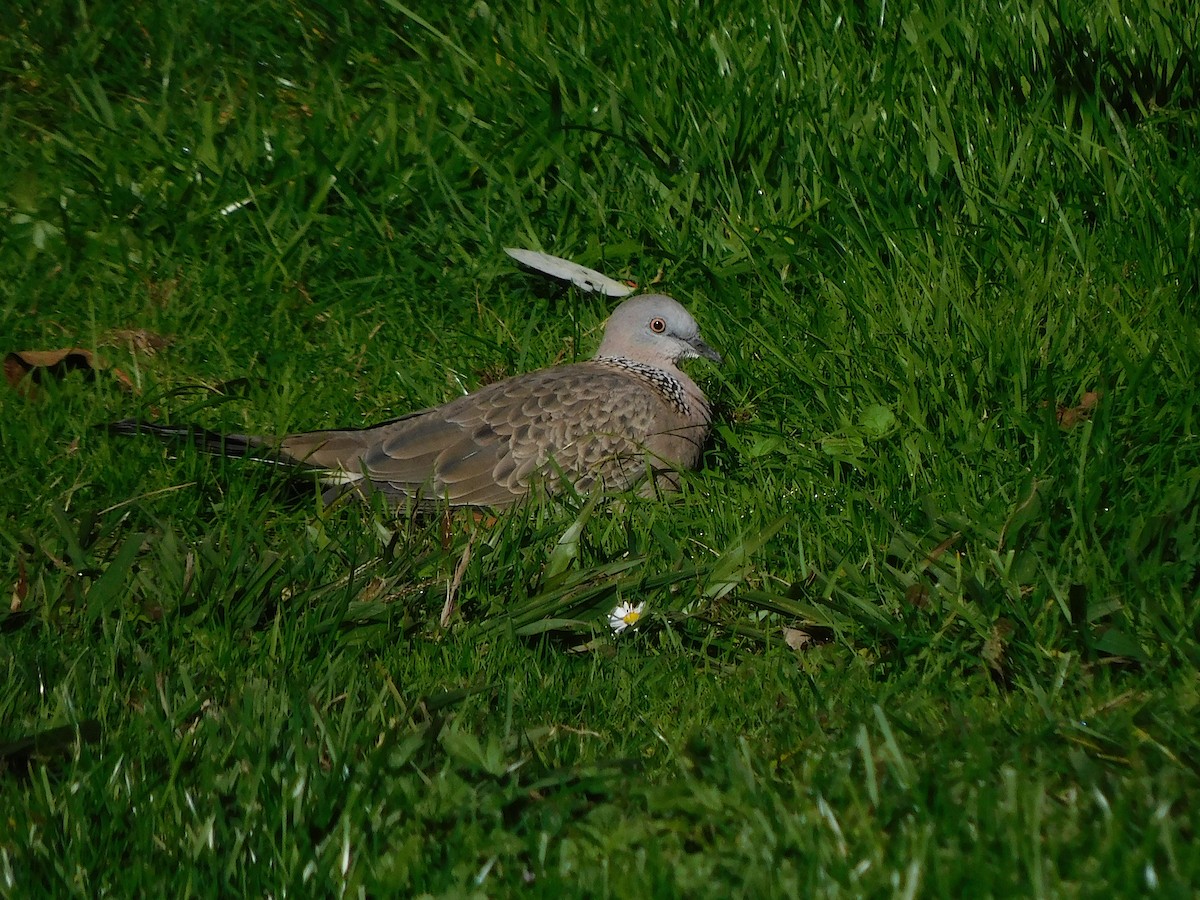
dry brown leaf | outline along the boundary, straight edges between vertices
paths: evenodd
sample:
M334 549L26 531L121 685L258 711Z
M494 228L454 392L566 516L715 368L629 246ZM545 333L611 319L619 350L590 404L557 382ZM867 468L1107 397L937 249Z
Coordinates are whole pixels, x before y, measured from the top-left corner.
M907 587L905 594L905 598L908 603L915 608L922 609L926 608L929 604L930 588L921 581L917 581Z
M390 585L387 580L378 576L372 576L361 590L355 599L359 603L367 603L376 601L382 596L385 590Z
M941 542L929 552L924 561L925 567L937 561L946 551L957 543L962 536L962 532L955 532Z
M172 337L163 335L144 329L118 329L108 333L104 343L111 345L129 346L133 351L141 353L147 356L152 356L169 346L174 341Z
M28 580L24 557L19 553L17 557L18 569L17 580L12 593L10 604L10 613L17 613L21 608L24 601L28 594Z
M1062 405L1056 407L1056 418L1061 428L1069 429L1090 417L1096 408L1101 395L1096 391L1088 391L1081 396L1079 404L1073 407Z
M47 351L12 351L6 355L4 363L5 377L11 387L24 397L32 396L34 389L46 374L60 378L72 371L83 371L94 375L98 371L107 370L128 390L133 390L133 383L125 373L114 367L109 367L101 358L80 347Z
M783 629L784 639L788 646L795 651L799 652L803 651L814 643L814 637L808 632L802 629L785 627Z
M1011 621L1006 618L1001 617L994 623L990 634L983 644L981 655L989 667L999 676L1004 676L1004 664L1007 645L1014 631L1014 627Z
M488 385L506 378L513 374L505 365L497 364L486 366L475 371L479 386Z
M22 383L27 375L34 384L41 380L41 370L48 369L59 375L74 370L94 371L95 367L93 355L90 351L74 348L65 350L45 351L14 351L7 354L4 365L6 378L12 388L27 393L28 387L23 388Z
M158 307L164 307L169 303L179 286L179 279L172 278L160 281L151 280L147 282L147 290L150 298Z

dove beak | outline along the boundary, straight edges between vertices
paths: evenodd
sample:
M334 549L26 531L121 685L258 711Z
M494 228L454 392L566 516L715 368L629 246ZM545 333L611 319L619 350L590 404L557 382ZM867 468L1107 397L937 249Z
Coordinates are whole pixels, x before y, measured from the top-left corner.
M719 364L722 362L722 357L698 336L689 342L691 347L694 351L696 356L707 359Z

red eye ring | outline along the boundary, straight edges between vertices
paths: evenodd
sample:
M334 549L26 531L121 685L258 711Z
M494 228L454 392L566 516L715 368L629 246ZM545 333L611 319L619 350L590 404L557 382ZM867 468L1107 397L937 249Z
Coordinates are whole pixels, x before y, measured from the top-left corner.
M663 334L666 330L666 323L664 319L660 317L656 317L650 320L649 326L651 331L656 334Z

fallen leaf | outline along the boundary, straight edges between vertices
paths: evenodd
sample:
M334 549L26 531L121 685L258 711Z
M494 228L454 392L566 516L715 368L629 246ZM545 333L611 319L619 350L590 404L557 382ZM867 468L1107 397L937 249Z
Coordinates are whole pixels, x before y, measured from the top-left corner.
M870 438L874 439L881 438L889 434L894 428L897 422L895 415L890 409L881 404L872 404L863 409L860 414L858 423L863 432Z
M917 581L907 587L905 594L905 600L912 606L919 609L925 609L929 604L930 590L928 586L922 582Z
M101 737L101 730L98 720L88 719L76 724L56 727L0 744L0 774L8 767L15 769L29 765L36 759L47 759L69 755L84 743L97 743Z
M23 554L18 553L17 559L18 569L17 580L13 590L10 605L10 613L17 613L21 608L24 601L28 594L28 584L27 573Z
M984 642L981 653L984 660L992 671L999 676L1004 677L1004 662L1007 645L1014 631L1014 627L1011 621L1006 618L1001 617L993 624L990 635Z
M610 278L596 271L565 259L536 251L517 248L504 248L505 253L522 264L541 273L572 283L584 291L601 293L610 297L621 297L630 294L634 288Z
M20 390L21 383L27 375L32 375L33 382L41 381L41 369L51 369L57 375L76 370L91 371L95 369L93 354L89 350L73 349L50 351L13 351L6 356L4 365L6 378L14 389Z
M798 652L803 651L813 643L814 639L810 633L802 629L783 627L783 633L785 641L790 648Z
M934 548L928 554L923 562L922 568L926 567L934 563L962 537L961 532L955 532L941 542Z
M128 346L136 352L140 352L147 356L152 356L169 346L174 338L143 329L118 329L108 333L104 342L109 345Z
M482 386L490 384L504 379L512 374L505 366L498 364L489 365L475 372L477 383Z
M88 350L77 348L47 351L12 351L6 355L4 363L5 376L11 387L24 397L32 396L34 387L41 382L45 374L60 378L72 371L81 371L94 375L97 371L107 370L128 390L133 390L133 383L126 374L119 369L110 366Z
M161 281L151 280L147 282L148 293L151 300L160 307L165 307L171 299L179 285L179 280L176 278L170 278Z
M1072 428L1080 422L1090 418L1096 407L1100 398L1100 393L1096 391L1088 391L1081 396L1079 404L1073 407L1062 405L1056 407L1056 418L1061 428L1065 430Z

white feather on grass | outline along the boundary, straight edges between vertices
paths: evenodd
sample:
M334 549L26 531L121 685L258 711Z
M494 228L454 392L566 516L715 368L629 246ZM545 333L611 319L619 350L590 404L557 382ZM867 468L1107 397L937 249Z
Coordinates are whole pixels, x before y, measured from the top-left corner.
M565 259L536 251L517 248L504 248L507 254L522 264L541 273L563 280L568 281L587 292L598 292L610 297L621 297L632 293L633 288L591 269Z

